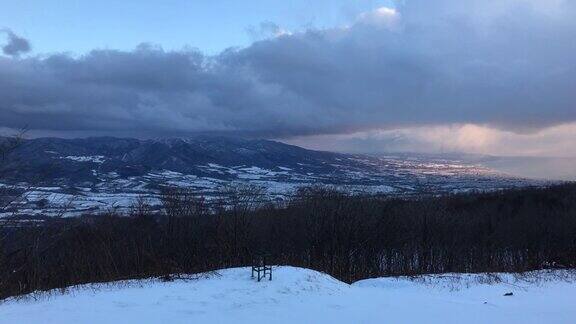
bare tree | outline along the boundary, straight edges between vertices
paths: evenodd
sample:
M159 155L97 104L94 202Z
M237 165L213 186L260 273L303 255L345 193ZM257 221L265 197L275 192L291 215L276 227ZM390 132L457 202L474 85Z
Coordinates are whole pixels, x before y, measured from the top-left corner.
M12 221L4 219L2 219L7 209L18 196L17 190L3 183L4 175L4 166L7 156L17 148L22 142L24 134L23 130L14 135L6 137L0 137L0 268L4 267L5 259L4 243L6 239L6 228L14 225Z
M186 219L188 222L197 223L200 218L208 213L208 209L206 205L204 197L187 188L167 187L162 190L161 199L165 214L167 217L167 229L168 235L176 235L176 232L182 229L181 224L183 219Z

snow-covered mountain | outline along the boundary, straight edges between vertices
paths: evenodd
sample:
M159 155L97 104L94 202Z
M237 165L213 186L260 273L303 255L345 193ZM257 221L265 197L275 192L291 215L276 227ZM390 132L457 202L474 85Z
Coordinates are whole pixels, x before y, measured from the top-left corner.
M62 295L60 291L35 295L22 299L10 299L0 304L0 323L204 323L307 323L314 324L363 323L367 324L396 323L558 323L574 323L576 312L574 305L576 284L559 278L574 278L565 271L533 272L524 281L509 274L499 274L500 281L494 281L494 276L453 274L433 275L414 278L380 278L365 280L348 285L322 273L306 269L289 267L273 267L273 281L250 279L250 268L227 269L168 282L157 280L146 280L119 282L111 285L97 284L74 287ZM533 282L533 276L539 276L543 281Z
M348 190L393 195L405 195L499 189L536 184L536 182L504 175L484 167L451 159L413 155L370 156L314 151L273 141L224 137L198 136L193 138L148 140L113 138L109 137L76 139L41 138L24 141L20 147L6 158L0 168L0 183L12 186L22 196L4 213L61 213L64 206L68 215L91 211L101 211L111 208L127 208L138 196L145 196L152 204L157 203L157 194L162 186L177 186L189 188L206 197L215 196L223 185L247 183L265 188L268 198L275 200L283 200L301 186L316 184L343 186Z

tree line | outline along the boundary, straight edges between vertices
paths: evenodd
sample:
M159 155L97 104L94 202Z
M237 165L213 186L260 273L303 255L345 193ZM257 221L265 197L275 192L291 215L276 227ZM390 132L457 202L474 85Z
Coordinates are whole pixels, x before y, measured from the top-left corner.
M255 254L266 253L273 264L305 267L321 271L347 282L373 277L454 272L520 272L549 268L576 268L576 184L566 184L547 188L531 188L485 193L474 193L404 199L350 194L326 187L307 187L299 189L291 200L281 205L262 202L260 189L253 187L230 188L226 200L209 202L187 189L168 188L162 193L163 212L159 214L151 210L144 200L137 203L128 215L113 214L87 215L81 217L48 219L36 225L0 227L0 299L35 291L66 287L77 284L154 277L170 278L175 275L204 272L223 268L249 266Z

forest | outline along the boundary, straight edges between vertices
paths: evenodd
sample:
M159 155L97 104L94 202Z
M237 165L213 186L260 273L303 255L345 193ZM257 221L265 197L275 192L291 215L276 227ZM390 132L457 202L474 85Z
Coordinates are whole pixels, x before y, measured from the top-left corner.
M3 222L0 231L0 299L79 284L156 277L170 280L180 275L211 271L223 268L249 266L255 256L265 254L273 265L289 265L320 270L348 283L374 277L439 273L520 272L553 268L576 268L576 184L562 184L548 187L421 197L399 198L365 195L351 195L330 187L307 187L299 189L289 201L281 204L262 203L258 188L252 186L232 188L234 194L226 201L209 202L189 190L167 187L161 195L163 206L162 211L152 210L143 199L135 204L128 214L105 213L71 218L49 218L36 223Z

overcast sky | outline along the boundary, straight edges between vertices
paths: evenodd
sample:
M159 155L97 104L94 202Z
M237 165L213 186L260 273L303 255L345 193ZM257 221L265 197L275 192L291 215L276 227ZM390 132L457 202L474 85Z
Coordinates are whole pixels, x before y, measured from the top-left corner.
M107 1L3 0L0 9L0 132L27 126L31 134L72 137L94 135L150 137L185 136L200 132L235 133L277 139L319 149L362 152L410 151L435 153L462 152L503 155L576 157L576 2L571 0L516 0L290 1Z

